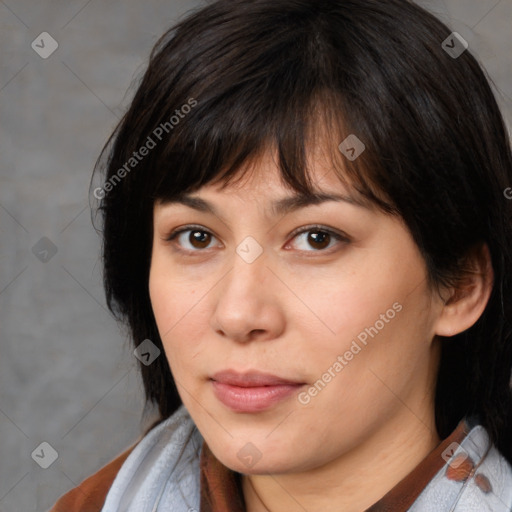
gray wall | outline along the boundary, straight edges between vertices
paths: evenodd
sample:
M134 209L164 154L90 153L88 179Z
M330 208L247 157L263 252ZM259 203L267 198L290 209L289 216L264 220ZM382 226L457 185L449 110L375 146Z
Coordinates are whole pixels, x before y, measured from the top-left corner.
M142 421L142 388L126 337L106 310L101 283L100 240L91 223L88 194L91 171L98 153L131 98L130 82L145 68L147 55L159 35L180 16L200 2L151 0L146 2L125 1L49 0L39 2L0 0L0 175L0 512L46 511L62 493L73 487L134 442L147 422ZM512 92L510 38L512 0L450 0L423 2L466 39L495 82L499 92L499 100L509 122L512 117ZM51 41L35 37L46 31L59 43L56 51L44 60L39 54L51 51ZM46 470L39 466L52 462L53 448L59 456Z

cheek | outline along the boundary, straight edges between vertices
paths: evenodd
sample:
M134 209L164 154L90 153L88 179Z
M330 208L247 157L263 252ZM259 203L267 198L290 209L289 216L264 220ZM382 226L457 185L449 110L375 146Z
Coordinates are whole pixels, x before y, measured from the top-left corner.
M169 271L161 271L162 267L158 263L158 259L154 259L152 265L149 278L149 292L154 316L163 346L172 371L190 363L199 350L201 335L205 327L204 322L200 320L205 317L200 308L204 307L200 300L202 295L201 291L182 281Z
M173 265L163 248L158 247L154 247L149 275L149 291L151 303L156 320L160 330L165 328L169 329L181 319L185 319L187 311L193 314L192 308L199 300L201 294L195 283L185 277L183 273Z
M304 301L316 315L297 315L304 341L304 353L300 360L312 378L317 379L325 375L325 380L329 379L328 370L336 374L331 391L339 386L355 398L367 390L366 400L372 400L371 394L383 386L376 379L368 370L373 369L381 376L392 381L395 377L401 382L406 374L411 375L411 368L420 368L422 359L428 359L430 328L429 297L421 265L411 264L407 266L392 260L386 265L371 264L357 272L345 274L342 285L336 289L332 284L324 283L317 287L321 290L329 290L329 293L311 293ZM404 371L399 369L408 366Z
M396 304L403 294L397 287L397 283L389 283L385 280L378 281L369 274L364 274L366 279L361 279L358 273L348 277L336 288L332 282L318 286L319 292L314 292L304 297L303 303L309 306L297 311L296 318L302 324L301 331L313 333L316 339L323 350L314 353L320 357L322 352L332 350L344 352L349 349L351 342L359 337L362 342L379 332L389 331L389 326L397 321L400 314L397 310L401 308L401 304ZM302 289L307 290L306 286Z
M308 308L301 307L306 313L306 317L322 326L326 341L333 338L347 339L356 336L361 332L379 322L378 327L382 322L379 317L389 311L385 321L390 316L393 323L398 314L392 305L398 303L402 305L409 300L415 288L424 289L421 285L425 278L422 263L413 248L397 243L402 250L398 251L389 244L383 244L378 250L355 252L343 260L343 264L330 270L329 275L316 275L314 288L304 277L299 277L299 283L304 279L303 283L298 287L302 301Z
M314 408L323 408L330 417L335 418L342 416L347 424L366 424L372 418L389 413L402 403L395 397L405 397L414 392L413 387L425 390L428 382L429 361L432 356L430 352L428 314L421 310L423 296L407 297L402 303L392 302L394 295L390 295L365 313L357 312L358 302L354 301L353 316L346 320L345 325L340 325L337 336L331 336L331 343L326 338L323 343L308 353L312 381L321 380L320 389L326 383L325 389L318 394Z

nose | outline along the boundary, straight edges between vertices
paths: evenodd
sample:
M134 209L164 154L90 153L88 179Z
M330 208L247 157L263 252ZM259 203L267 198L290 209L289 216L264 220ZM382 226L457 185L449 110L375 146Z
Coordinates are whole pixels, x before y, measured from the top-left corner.
M218 285L218 289L215 298L215 304L210 323L213 330L218 334L228 339L241 343L257 340L263 341L276 338L283 332L285 324L285 316L280 295L283 291L281 282L270 269L265 253L250 264L237 254L234 255L232 267Z

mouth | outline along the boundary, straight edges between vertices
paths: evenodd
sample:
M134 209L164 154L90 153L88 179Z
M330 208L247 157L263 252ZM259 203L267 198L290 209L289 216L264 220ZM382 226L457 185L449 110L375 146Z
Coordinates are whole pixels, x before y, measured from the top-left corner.
M232 370L226 370L215 374L210 379L216 398L227 407L235 412L246 413L253 413L263 411L288 398L302 387L305 383L276 376L271 374L253 371L244 373L239 373Z

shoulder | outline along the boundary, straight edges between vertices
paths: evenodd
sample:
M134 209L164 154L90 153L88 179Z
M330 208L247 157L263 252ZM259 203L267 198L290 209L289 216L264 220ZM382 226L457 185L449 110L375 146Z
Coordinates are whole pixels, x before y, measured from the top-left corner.
M410 509L411 512L438 512L442 511L461 512L510 512L512 508L512 467L508 460L501 454L491 442L487 430L481 425L473 425L469 433L460 444L452 443L442 455L446 460L446 464L435 476L423 491Z
M161 503L165 510L181 511L191 509L186 504L190 499L196 504L199 493L199 460L203 439L185 407L181 405L171 416L158 424L141 440L129 455L118 472L105 499L103 511L128 510L132 511L149 510L156 510L156 503Z
M478 426L472 439L474 444L478 444L479 438L483 440L482 444L486 450L481 460L476 459L474 467L467 481L456 510L499 512L510 512L512 508L512 466L508 461L489 440L488 435L483 426ZM471 461L471 454L467 459Z
M138 441L136 443L115 458L95 473L86 479L78 486L72 489L61 497L50 510L49 512L100 512L110 487L122 465L137 445Z
M190 434L193 424L186 410L182 406L166 420L156 422L132 445L107 464L75 487L62 496L48 512L100 512L104 506L112 486L118 477L138 466L140 462L152 448L157 448L170 442L177 447L186 436Z

